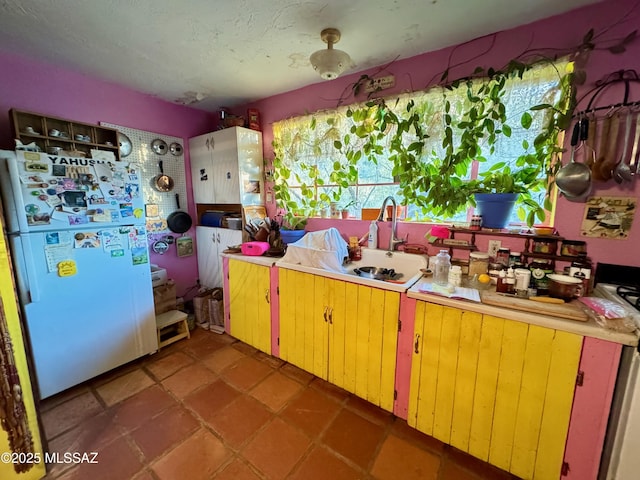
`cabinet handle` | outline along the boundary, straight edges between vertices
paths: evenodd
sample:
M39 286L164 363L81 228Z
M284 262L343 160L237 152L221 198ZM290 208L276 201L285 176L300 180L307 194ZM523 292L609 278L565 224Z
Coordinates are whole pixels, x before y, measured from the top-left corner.
M334 308L330 307L329 312L329 324L333 324L333 309Z
M270 303L269 293L269 289L266 289L265 292L265 299L268 304Z
M217 236L217 241L219 244L221 240L220 236L220 233L218 233Z
M328 322L328 308L329 307L325 306L323 315L325 323L326 322Z
M419 344L420 334L416 334L415 339L414 348L414 352L417 354L419 354Z
M209 148L209 144L210 144L209 138L207 138L205 144L205 145L208 151Z

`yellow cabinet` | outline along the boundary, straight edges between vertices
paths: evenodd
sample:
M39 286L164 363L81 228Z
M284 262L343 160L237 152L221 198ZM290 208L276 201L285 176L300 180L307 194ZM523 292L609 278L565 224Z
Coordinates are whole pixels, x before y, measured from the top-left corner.
M478 458L525 479L558 479L560 475L582 345L583 336L462 310L419 301L416 305L414 348L411 371L408 424L419 430Z
M230 335L266 353L271 354L271 310L270 267L258 265L238 260L229 259Z
M399 293L280 268L279 273L280 313L280 357L285 360L371 402L389 411L393 411L396 356L400 297Z

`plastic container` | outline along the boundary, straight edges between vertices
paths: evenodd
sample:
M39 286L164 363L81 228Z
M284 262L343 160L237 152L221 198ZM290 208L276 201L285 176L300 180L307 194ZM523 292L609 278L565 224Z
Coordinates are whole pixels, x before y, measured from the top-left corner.
M368 241L368 248L375 249L377 248L378 233L378 229L377 222L376 220L372 221L369 228Z
M434 275L434 283L438 285L444 286L448 286L448 279L449 273L451 266L451 259L449 254L447 250L441 250L437 256L435 264Z
M561 248L561 256L584 256L587 254L586 245L586 241L563 240Z
M252 242L246 242L241 245L241 251L243 255L252 256L260 256L264 254L270 247L268 242L250 241Z
M488 273L489 259L489 254L485 252L471 252L469 255L469 269L468 273L469 277L473 277L475 275L479 275Z
M450 268L448 276L448 283L459 288L462 284L462 270L460 266L455 265Z

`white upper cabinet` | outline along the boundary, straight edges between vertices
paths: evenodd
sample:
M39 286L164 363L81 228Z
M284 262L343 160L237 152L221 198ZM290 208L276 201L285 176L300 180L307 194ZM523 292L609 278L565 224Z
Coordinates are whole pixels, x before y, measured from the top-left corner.
M232 127L188 139L189 143L194 199L195 203L208 204L227 204L260 205L264 204L264 195L262 141L262 132L240 127Z

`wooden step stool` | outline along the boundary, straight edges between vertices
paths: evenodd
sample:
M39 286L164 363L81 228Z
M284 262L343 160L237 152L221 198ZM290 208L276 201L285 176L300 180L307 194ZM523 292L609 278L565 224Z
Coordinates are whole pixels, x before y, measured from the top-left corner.
M187 321L187 314L178 310L171 310L156 316L156 321L158 345L158 349L164 346L168 345L184 338L190 338L190 333ZM173 327L175 324L176 333L161 341L161 336L167 334L169 327Z

